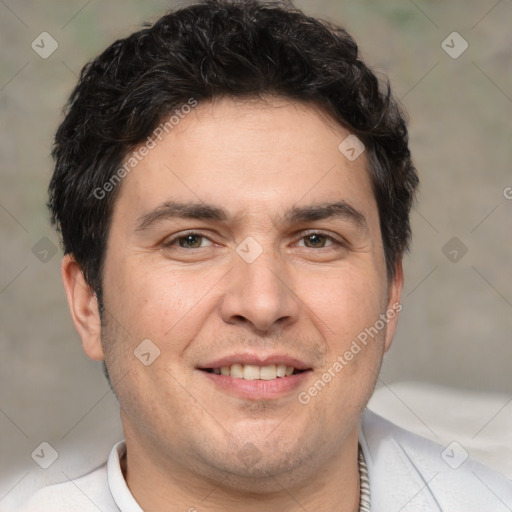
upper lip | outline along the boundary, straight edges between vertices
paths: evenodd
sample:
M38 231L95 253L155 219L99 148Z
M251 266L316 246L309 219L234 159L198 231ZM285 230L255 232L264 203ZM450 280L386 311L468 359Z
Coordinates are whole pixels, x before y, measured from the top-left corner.
M272 365L283 364L287 366L293 367L298 370L306 370L311 369L311 366L297 358L286 355L276 354L262 355L247 353L240 353L238 354L233 354L219 358L205 364L198 366L199 369L208 369L219 368L223 366L230 366L234 364L253 365L260 366L260 367Z

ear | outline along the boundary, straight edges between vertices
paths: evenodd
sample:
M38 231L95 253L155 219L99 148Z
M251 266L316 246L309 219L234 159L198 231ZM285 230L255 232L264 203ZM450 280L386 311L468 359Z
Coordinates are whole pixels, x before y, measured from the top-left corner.
M402 260L400 258L395 265L395 273L393 278L389 281L388 288L388 299L386 315L388 320L386 330L385 345L384 349L386 353L391 345L396 329L398 322L399 312L403 309L400 301L404 280L403 275Z
M78 263L73 259L72 255L68 254L63 257L61 272L68 303L75 328L80 336L85 353L93 360L103 360L104 356L101 341L101 323L97 299L95 293L86 282L84 275Z

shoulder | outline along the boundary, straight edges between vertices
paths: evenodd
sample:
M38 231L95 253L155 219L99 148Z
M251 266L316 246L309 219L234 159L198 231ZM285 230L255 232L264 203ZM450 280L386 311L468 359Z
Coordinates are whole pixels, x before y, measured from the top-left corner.
M512 482L498 473L471 459L463 446L456 442L443 446L403 429L367 409L363 415L360 434L360 442L367 462L372 498L372 510L399 511L415 510L436 511L479 511L483 510L506 511L512 509Z
M101 510L103 512L118 512L118 508L112 498L109 488L107 474L107 463L81 477L46 487L36 492L28 502L20 508L18 512L47 512L51 510L53 512L84 512Z

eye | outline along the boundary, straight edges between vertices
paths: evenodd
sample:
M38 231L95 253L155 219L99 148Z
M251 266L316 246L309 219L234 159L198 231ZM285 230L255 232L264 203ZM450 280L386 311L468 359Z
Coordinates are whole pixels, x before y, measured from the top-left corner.
M194 249L201 248L206 246L211 245L212 242L205 236L198 233L189 233L174 237L169 240L165 242L164 246L169 247L178 245L179 247L187 249Z
M299 239L304 242L303 246L310 248L322 248L334 245L335 242L332 237L319 233L310 233ZM299 246L302 245L299 241Z

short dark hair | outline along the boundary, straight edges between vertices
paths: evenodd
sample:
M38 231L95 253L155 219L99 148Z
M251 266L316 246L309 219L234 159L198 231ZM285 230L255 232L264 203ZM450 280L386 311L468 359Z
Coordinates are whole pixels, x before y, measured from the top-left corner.
M288 2L247 0L205 0L170 13L128 37L117 41L82 69L79 81L67 104L65 118L57 131L52 154L55 160L55 170L49 187L52 222L61 233L65 253L71 253L83 270L87 284L101 296L102 271L114 202L120 187L112 187L98 199L97 191L113 178L131 151L147 140L163 120L192 99L199 102L219 97L248 97L279 96L320 106L364 143L369 161L369 172L378 208L388 276L393 276L396 264L408 247L410 236L409 214L418 180L410 155L407 129L401 110L391 94L389 84L380 82L359 57L357 44L345 30L328 22L307 16Z

